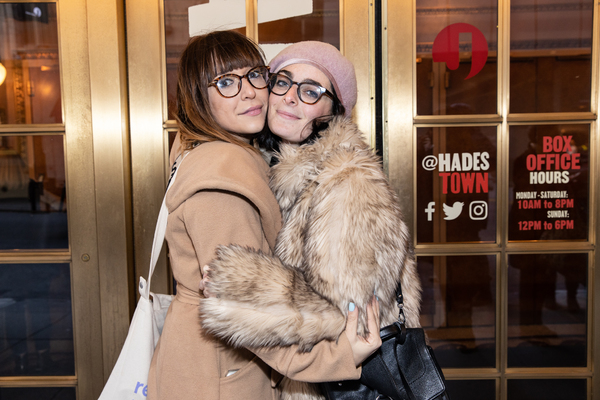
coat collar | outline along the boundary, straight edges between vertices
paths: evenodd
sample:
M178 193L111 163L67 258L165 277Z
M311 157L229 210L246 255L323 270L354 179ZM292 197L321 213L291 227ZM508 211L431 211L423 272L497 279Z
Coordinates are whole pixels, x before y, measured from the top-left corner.
M230 143L216 141L202 144L192 150L181 164L176 181L167 194L166 204L168 209L172 212L197 192L203 190L221 190L240 194L249 200L259 211L263 230L270 247L274 249L276 238L281 226L281 216L277 202L268 184L268 166L259 154Z

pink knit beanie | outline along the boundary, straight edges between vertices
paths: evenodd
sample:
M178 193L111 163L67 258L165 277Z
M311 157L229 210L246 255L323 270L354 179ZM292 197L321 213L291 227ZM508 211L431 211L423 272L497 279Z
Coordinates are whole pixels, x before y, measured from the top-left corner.
M274 73L278 72L287 66L294 64L306 64L311 65L319 69L327 76L336 92L337 96L344 107L346 116L350 116L357 100L357 85L355 71L352 63L340 53L338 49L332 45L327 43L316 41L303 41L291 45L282 50L270 63L270 71Z

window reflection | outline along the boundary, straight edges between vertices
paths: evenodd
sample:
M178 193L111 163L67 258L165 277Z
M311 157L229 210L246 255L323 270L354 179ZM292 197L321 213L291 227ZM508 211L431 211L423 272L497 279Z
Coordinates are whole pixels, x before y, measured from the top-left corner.
M69 264L0 264L0 376L57 375L74 375L74 363L70 281Z
M417 52L417 114L422 115L496 114L497 114L497 28L498 22L497 1L469 0L442 2L435 0L416 0ZM468 107L456 107L464 104ZM451 60L456 60L455 66Z
M0 124L27 124L62 123L62 114L58 52L58 43L56 9L55 3L2 3L0 7L0 62L7 72L4 82L0 84Z
M496 382L493 380L446 380L446 387L450 398L464 400L494 400L496 396Z
M495 257L491 255L473 255L471 256L419 256L417 261L423 289L422 299L421 322L426 331L439 362L443 368L495 367L495 338L496 266Z
M591 80L592 19L594 2L590 0L585 0L574 2L547 0L539 0L533 3L528 0L511 0L510 46L511 54L510 77L510 113L560 112L590 112Z
M28 400L32 399L41 400L75 400L76 398L75 388L69 388L54 387L50 388L0 388L0 398L4 398L14 400Z
M508 367L586 367L587 329L588 255L584 253L562 253L560 254L531 254L509 255L508 282Z
M507 383L507 398L513 400L561 400L565 399L574 400L584 400L588 398L586 393L587 381L583 379L511 379Z
M313 40L326 42L336 46L339 50L340 44L340 27L339 0L312 0L312 13L276 20L270 22L260 23L258 26L259 43L264 44L286 44L295 43L300 41ZM261 2L259 2L259 14L260 12Z
M29 249L51 249L68 248L65 175L63 136L0 136L0 250Z

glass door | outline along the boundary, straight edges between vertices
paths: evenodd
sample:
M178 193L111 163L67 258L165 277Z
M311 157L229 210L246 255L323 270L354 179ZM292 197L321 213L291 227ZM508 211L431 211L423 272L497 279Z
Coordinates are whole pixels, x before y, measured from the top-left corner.
M64 381L75 376L75 367L71 281L69 258L68 199L66 183L65 140L61 91L57 13L56 3L0 3L1 52L0 57L0 331L0 376L7 378L42 377L56 377ZM0 397L19 398L26 396L67 399L75 398L75 387L67 384L62 387L18 388L0 387Z
M62 0L57 2L0 1L0 398L19 399L80 399L97 398L103 386L103 375L108 373L126 335L130 317L129 265L131 243L127 233L127 159L128 153L124 106L119 78L124 70L123 39L119 39L119 26L124 26L122 10L83 0Z
M390 122L384 135L389 173L399 193L412 187L412 195L403 197L406 208L413 210L413 232L423 290L422 321L447 378L450 396L462 399L591 399L599 385L592 372L597 363L598 335L591 334L598 326L598 302L592 294L597 283L595 242L598 236L595 176L598 137L597 116L597 7L593 1L443 1L417 0L411 4L386 2L388 86L383 88ZM407 169L405 159L413 160Z

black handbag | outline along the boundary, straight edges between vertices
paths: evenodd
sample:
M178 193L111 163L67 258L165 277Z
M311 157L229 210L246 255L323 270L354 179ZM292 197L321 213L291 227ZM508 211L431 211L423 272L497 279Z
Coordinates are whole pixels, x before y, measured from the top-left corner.
M330 382L322 384L323 395L329 400L449 400L446 390L445 379L431 347L427 345L423 328L406 328L403 310L403 298L400 283L396 293L400 312L398 321L381 329L382 346L363 363L362 372L360 380L352 381Z

